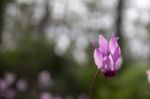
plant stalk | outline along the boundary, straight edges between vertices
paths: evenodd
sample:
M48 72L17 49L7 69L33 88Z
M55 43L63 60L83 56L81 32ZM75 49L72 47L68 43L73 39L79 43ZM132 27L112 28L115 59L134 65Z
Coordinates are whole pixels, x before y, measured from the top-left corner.
M97 77L98 79L99 70L100 72L99 68L96 72L96 73L92 81L92 84L91 85L89 94L88 99L92 99L92 95L94 91L96 82Z

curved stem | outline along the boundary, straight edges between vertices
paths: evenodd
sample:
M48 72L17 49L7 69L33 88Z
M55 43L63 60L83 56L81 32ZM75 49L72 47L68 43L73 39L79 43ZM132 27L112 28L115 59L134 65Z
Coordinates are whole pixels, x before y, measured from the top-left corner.
M92 99L92 93L94 92L96 80L98 76L100 70L99 69L97 70L92 82L89 94L88 99Z

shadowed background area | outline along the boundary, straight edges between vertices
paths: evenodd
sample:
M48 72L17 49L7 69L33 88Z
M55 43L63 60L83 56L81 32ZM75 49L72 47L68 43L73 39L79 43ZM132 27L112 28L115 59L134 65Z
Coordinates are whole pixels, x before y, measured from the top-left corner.
M93 95L93 99L149 99L150 95L150 84L147 79L146 72L149 68L150 64L150 0L0 0L0 73L0 99L87 99L89 90L93 77L96 72L97 68L94 62L93 55L94 48L91 44L91 40L97 44L98 42L98 35L101 33L109 40L113 31L119 38L119 42L122 50L123 60L122 66L116 77L107 79L100 75L96 82L96 87Z

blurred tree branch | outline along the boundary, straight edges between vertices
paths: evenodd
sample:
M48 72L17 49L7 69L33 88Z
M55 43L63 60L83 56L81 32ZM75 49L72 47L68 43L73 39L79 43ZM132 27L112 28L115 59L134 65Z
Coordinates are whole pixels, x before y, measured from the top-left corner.
M0 45L2 41L2 35L4 24L4 12L6 4L6 1L8 0L0 0L0 13L1 11L0 18Z
M119 42L121 46L122 49L122 47L124 42L123 41L124 37L123 39L122 29L122 25L123 19L122 21L123 17L122 19L123 14L124 4L123 0L118 0L117 12L118 12L116 23L116 32L120 39L119 38Z
M48 4L49 0L45 0L45 5L44 3L45 7L45 11L44 9L45 13L44 15L38 24L37 25L35 29L35 33L36 31L35 35L36 33L38 38L39 39L43 40L45 36L45 28L46 28L50 18L49 17L49 13L50 15L49 10L49 2Z
M130 59L128 56L125 55L127 55L125 49L125 45L126 47L125 43L125 39L123 33L123 14L125 7L125 1L123 0L118 0L117 12L118 16L117 14L116 25L116 31L117 35L119 38L119 43L122 50L123 59L124 63L123 65L127 65L126 64L128 60L129 63Z

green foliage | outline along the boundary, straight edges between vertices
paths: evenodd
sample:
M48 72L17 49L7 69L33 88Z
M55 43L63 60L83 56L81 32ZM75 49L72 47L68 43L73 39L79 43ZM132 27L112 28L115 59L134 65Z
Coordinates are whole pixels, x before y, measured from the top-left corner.
M114 78L106 79L102 78L101 80L99 77L99 80L97 84L98 85L96 91L96 97L95 99L98 97L101 99L134 99L132 98L141 99L148 99L149 96L145 93L147 93L146 90L149 89L145 72L147 68L148 67L144 66L146 64L131 64L133 65L128 65L125 69Z

